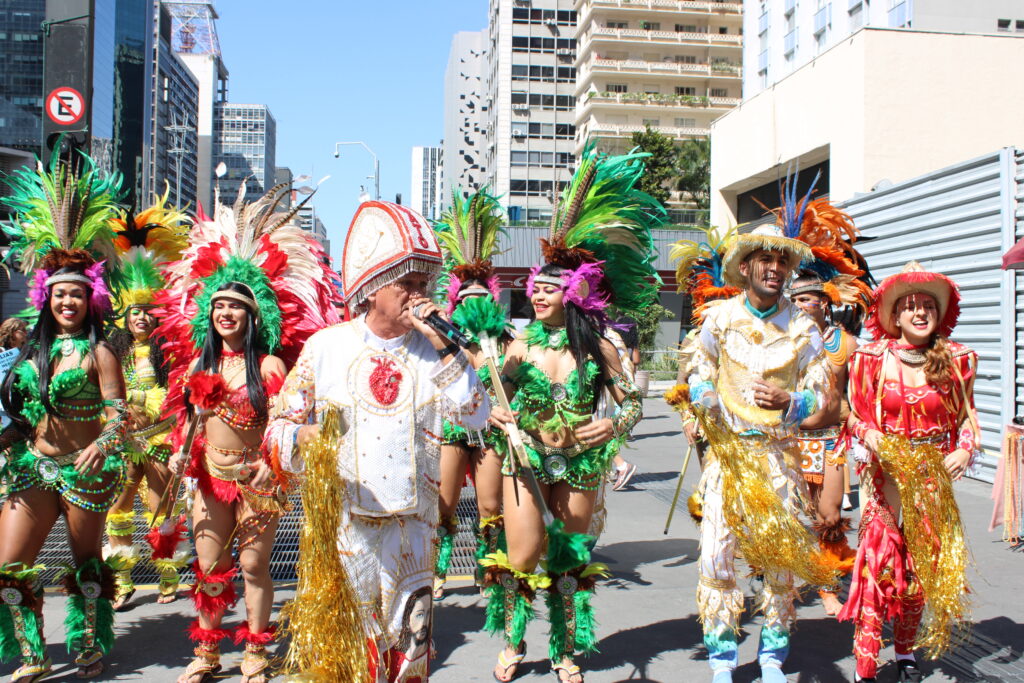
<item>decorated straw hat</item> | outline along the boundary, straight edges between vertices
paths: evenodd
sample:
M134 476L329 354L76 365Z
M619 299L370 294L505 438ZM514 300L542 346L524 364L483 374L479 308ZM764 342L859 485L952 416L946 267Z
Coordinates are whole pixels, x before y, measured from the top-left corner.
M777 251L784 253L788 259L790 270L795 269L801 261L813 257L810 248L802 242L785 234L782 227L775 225L762 225L750 233L739 235L724 256L722 264L725 283L742 289L746 287L746 279L740 272L740 264L752 253L758 250Z
M889 338L899 338L900 334L896 324L894 309L898 300L909 295L919 293L928 294L937 301L939 322L937 334L948 337L952 332L957 322L960 311L960 296L958 286L948 277L939 273L925 271L921 265L915 261L911 261L898 273L885 278L876 289L874 293L875 301L869 310L865 325L876 339Z
M394 203L379 201L367 201L358 206L346 237L341 263L342 295L346 303L354 312L367 303L369 296L381 288L412 272L426 273L433 278L439 274L442 264L442 253L433 229L424 217L410 208Z

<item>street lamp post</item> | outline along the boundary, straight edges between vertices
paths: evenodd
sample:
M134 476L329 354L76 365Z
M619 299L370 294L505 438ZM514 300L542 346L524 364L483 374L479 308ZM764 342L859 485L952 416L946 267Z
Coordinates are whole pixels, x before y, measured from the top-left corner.
M373 177L374 181L375 197L376 201L380 199L380 184L379 161L377 156L364 141L348 141L346 142L336 142L334 150L334 154L335 158L340 157L340 147L344 145L360 145L373 157L374 165L374 173Z

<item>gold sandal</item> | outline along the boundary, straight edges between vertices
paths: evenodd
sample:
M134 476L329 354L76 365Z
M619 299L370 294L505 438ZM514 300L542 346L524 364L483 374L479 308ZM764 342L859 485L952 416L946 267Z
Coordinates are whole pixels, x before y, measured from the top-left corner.
M521 649L517 649L516 655L507 658L505 648L499 653L497 665L503 669L503 673L509 678L499 678L496 672L492 671L492 677L499 683L507 683L515 679L519 671L519 667L525 658L526 654L526 644L524 640L520 645ZM509 677L509 669L513 669L512 673Z
M41 661L36 663L24 663L11 675L11 683L35 683L49 677L53 674L52 667L52 663L51 658L47 657Z
M200 642L194 650L195 657L183 673L177 680L178 683L188 683L195 676L200 676L199 683L203 683L213 679L214 675L221 672L219 644L213 643L209 644Z
M580 668L575 663L563 664L557 664L552 663L552 671L556 678L561 683L572 683L572 678L575 676L579 676L579 683L583 683L584 678ZM564 672L568 678L563 679L559 672Z
M259 677L265 682L267 679L263 672L268 668L270 662L266 654L266 649L264 645L256 643L246 642L245 651L241 664L241 671L243 678L243 683L252 683L253 679Z
M75 658L74 663L77 668L76 677L80 679L89 679L97 677L106 669L102 663L103 654L101 650L89 650L80 652ZM98 664L100 666L91 672L89 671Z

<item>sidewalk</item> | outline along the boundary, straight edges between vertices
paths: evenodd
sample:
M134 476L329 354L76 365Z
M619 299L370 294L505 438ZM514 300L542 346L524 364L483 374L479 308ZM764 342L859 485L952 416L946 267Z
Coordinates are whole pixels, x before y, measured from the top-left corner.
M695 612L697 530L686 513L685 500L700 476L696 458L692 459L669 535L661 534L685 447L677 418L652 390L644 419L624 456L640 469L626 490L608 493L608 523L594 558L609 565L613 578L599 584L594 601L601 652L581 661L588 683L608 683L621 681L696 682L710 680ZM1024 681L1024 662L1019 651L1024 647L1024 557L1011 551L986 527L991 510L988 485L969 481L958 484L957 493L974 559L971 575L975 628L971 637L960 649L937 662L923 662L928 681ZM183 631L192 618L190 602L183 598L170 605L156 605L154 589L138 592L131 610L117 616L118 640L102 680L173 682L190 659L192 649ZM484 602L470 584L449 583L449 593L435 608L434 639L438 651L431 682L492 681L491 672L502 641L481 631ZM825 616L815 594L809 594L798 609L799 619L786 669L790 681L830 683L853 680L852 627ZM529 652L517 682L550 681L545 620L537 619L527 633ZM50 656L62 666L71 660L63 649L63 596L48 594L44 613ZM737 683L757 680L756 650L759 619L747 619L741 639ZM237 681L240 648L225 647L224 669ZM880 670L880 681L895 680L896 670L890 662ZM278 585L277 605L293 595L292 585ZM73 668L67 666L53 681L75 681ZM225 622L233 626L241 621L241 604ZM534 603L539 617L545 612L541 598ZM893 656L891 646L881 651L887 663ZM8 663L0 671L4 676L15 668Z

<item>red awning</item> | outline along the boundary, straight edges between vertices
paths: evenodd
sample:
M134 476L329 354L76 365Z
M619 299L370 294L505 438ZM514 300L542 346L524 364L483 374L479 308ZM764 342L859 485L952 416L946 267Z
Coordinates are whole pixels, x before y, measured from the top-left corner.
M1024 269L1024 238L1022 238L1002 256L1002 269L1006 270L1013 269Z

